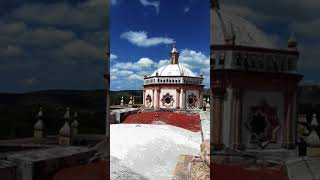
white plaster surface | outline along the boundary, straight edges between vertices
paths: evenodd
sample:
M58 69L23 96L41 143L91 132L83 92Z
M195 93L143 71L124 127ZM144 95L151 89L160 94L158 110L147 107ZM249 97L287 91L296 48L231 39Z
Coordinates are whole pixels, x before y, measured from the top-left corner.
M151 76L156 76L157 71L158 72L158 76L182 76L197 77L191 70L183 65L179 64L168 64L168 65L161 67L155 71L154 72Z
M166 180L171 179L174 171L178 156L182 154L198 155L200 151L201 136L200 132L194 132L168 125L133 124L112 124L110 128L110 152L111 156L118 159L118 162L130 169L134 172L143 176L151 180ZM111 163L111 173L114 173L116 166Z

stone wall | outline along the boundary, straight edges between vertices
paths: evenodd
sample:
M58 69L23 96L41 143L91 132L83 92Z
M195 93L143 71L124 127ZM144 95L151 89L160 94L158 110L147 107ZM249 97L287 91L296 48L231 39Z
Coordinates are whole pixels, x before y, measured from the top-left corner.
M16 180L16 167L14 163L2 160L0 160L0 180Z
M17 167L16 180L38 180L51 179L54 174L63 168L75 166L87 163L91 157L95 154L95 150L91 150L87 148L79 147L75 147L69 146L71 147L61 147L46 149L23 152L7 156L6 159L16 164Z
M123 122L128 115L137 113L140 109L138 108L124 108L126 109L122 109L112 110L110 114L110 119L109 117L110 124L118 124Z
M184 155L180 155L177 162L176 168L175 168L172 180L210 180L210 146L209 142L205 141L200 145L200 146L201 151L200 156Z

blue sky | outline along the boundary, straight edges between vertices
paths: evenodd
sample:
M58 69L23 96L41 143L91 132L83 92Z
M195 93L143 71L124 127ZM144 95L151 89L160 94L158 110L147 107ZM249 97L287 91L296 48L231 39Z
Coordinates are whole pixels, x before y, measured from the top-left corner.
M105 81L103 77L107 39L109 14L106 7L107 0L13 0L0 2L0 92L24 92L47 89L105 89ZM112 77L111 90L130 89L141 89L143 74L152 72L158 67L167 63L168 53L171 49L171 43L174 39L181 54L181 62L187 65L194 71L198 73L203 72L208 86L209 32L209 0L110 0L110 35L112 59L111 73ZM220 0L223 8L228 9L254 23L281 47L286 47L286 42L292 31L296 34L299 44L299 49L301 54L299 62L299 72L304 75L304 83L319 84L320 30L320 0L255 0Z
M178 49L181 53L180 58L180 62L191 69L198 74L203 73L206 80L205 84L207 88L209 84L209 66L210 38L210 23L209 1L197 0L184 0L174 1L164 0L160 1L144 0L111 0L110 17L111 71L111 90L138 89L142 89L143 79L144 74L150 74L159 67L168 63L169 53L172 48L172 44L175 40Z

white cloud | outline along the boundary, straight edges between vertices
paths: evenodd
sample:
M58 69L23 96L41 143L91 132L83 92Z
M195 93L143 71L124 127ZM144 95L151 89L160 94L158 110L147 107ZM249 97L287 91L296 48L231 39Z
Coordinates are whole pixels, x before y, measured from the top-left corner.
M58 50L57 55L64 59L68 58L73 59L83 59L87 60L94 59L98 59L102 60L104 57L104 51L98 47L95 46L85 41L81 40L76 40L68 43Z
M33 77L29 77L31 78L27 78L20 80L20 84L27 85L25 86L30 86L34 85L37 81L37 79Z
M129 76L128 79L129 80L143 80L143 77L136 74L133 74Z
M114 54L111 53L110 56L110 60L114 60L118 58L118 56Z
M105 13L106 9L107 1L105 0L88 0L75 5L71 5L68 3L51 3L47 4L41 3L27 3L24 5L13 11L11 16L17 19L22 20L26 22L31 22L37 24L63 26L75 26L81 28L90 29L94 28L105 27L106 23L103 19L107 19L108 13Z
M110 0L110 4L113 5L117 5L119 3L118 0Z
M186 13L190 11L190 6L189 8L188 6L184 8L184 12Z
M0 56L7 57L15 57L20 56L24 54L24 50L17 46L9 45L8 44L7 48L0 50Z
M198 52L193 50L185 49L183 50L182 50L179 58L179 62L182 63L188 64L192 69L195 68L205 68L210 66L210 61L209 56L204 55L202 52Z
M112 67L116 68L120 70L131 70L140 71L144 69L148 69L152 68L155 63L154 61L149 58L143 57L145 58L141 58L136 62L123 62L115 63Z
M111 67L110 73L112 81L111 82L113 87L119 86L123 89L128 89L132 88L136 89L142 87L143 78L145 74L150 74L154 69L157 64L156 62L155 62L151 59L147 57L143 57L134 62L121 62L113 63Z
M112 82L115 86L120 85L124 89L131 89L129 88L137 89L141 89L143 81L143 77L146 73L149 77L156 69L169 64L170 63L168 59L164 59L157 61L151 59L146 57L144 57L134 62L122 62L114 63L111 68L111 76L115 76L118 78L114 78ZM203 53L199 51L185 49L181 51L179 62L180 64L190 69L197 75L204 74L205 84L207 88L209 86L210 72L210 65L209 56L207 56Z
M171 44L175 41L171 38L161 37L152 37L148 38L147 33L146 31L127 31L129 32L122 33L120 37L127 40L131 43L140 47L147 47L156 46L162 44Z
M161 60L157 63L156 68L159 68L168 64L169 64L169 60L165 59L166 60Z
M25 30L26 32L27 27L25 23L23 22L11 22L9 23L1 23L0 26L0 32L1 34L10 35L18 35L24 32Z
M320 38L320 33L319 35L320 29L320 18L305 22L297 22L290 25L290 29L291 28L293 32L296 32L305 36L305 37L312 38Z
M123 77L128 76L134 74L134 72L132 71L127 70L123 69L119 69L115 67L111 67L110 75L112 76Z
M154 63L154 61L148 58L144 57L144 58L139 59L136 64L142 68L150 68Z
M148 0L140 0L140 3L144 6L151 6L155 7L157 13L159 13L160 1L155 1L151 2Z
M39 28L35 29L30 29L23 34L21 38L29 42L25 42L27 43L36 45L45 46L43 45L50 46L60 44L62 44L75 38L77 36L71 31L65 31L54 28Z
M3 16L0 22L0 56L3 61L3 66L0 67L2 74L9 74L10 76L0 79L0 81L4 81L13 82L9 85L1 88L1 92L10 90L19 91L34 90L35 86L27 86L31 84L36 84L39 89L62 88L103 88L102 74L104 69L106 46L107 33L106 28L108 24L106 20L109 15L105 13L107 0L84 0L80 2L55 2L49 3L43 2L19 3L9 9ZM32 78L28 78L30 74L37 74L38 77ZM15 75L18 70L22 76ZM99 59L99 61L91 61L94 59ZM23 81L21 77L27 77ZM51 79L50 83L45 79ZM27 88L16 88L22 86ZM20 63L22 59L25 63Z

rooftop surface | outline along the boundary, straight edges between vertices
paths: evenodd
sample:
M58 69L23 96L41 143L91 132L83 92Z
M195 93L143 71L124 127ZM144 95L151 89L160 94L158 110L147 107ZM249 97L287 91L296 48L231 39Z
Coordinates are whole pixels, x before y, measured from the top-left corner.
M151 180L169 180L173 174L179 155L184 154L196 155L200 153L201 133L199 132L195 132L174 126L170 125L156 124L111 124L110 127L110 152L110 156L118 160L119 167L111 165L111 173L115 177L124 176L128 173L126 169L130 169L131 174L140 175Z
M175 112L145 112L141 113L129 115L125 120L124 123L127 124L158 124L170 125L186 129L195 132L199 132L200 130L200 116L197 114L190 114Z

